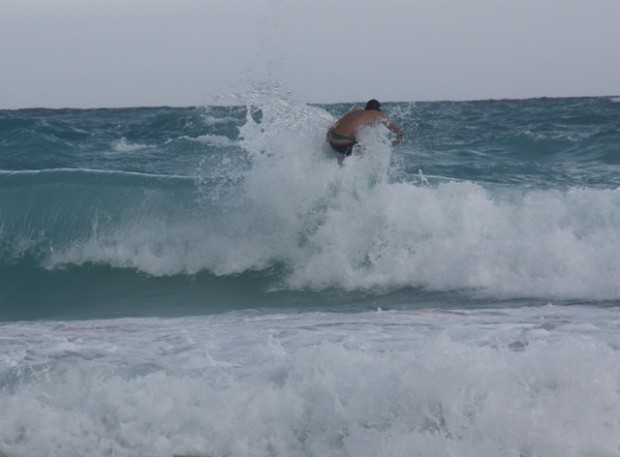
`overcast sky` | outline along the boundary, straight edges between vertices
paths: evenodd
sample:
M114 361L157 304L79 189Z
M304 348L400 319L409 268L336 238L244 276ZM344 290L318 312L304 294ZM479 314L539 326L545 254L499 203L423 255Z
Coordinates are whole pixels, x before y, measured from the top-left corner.
M620 0L0 0L0 108L44 107L185 106L217 103L220 96L247 91L254 84L273 80L300 99L309 102L363 101L373 97L385 101L460 100L499 98L620 95Z

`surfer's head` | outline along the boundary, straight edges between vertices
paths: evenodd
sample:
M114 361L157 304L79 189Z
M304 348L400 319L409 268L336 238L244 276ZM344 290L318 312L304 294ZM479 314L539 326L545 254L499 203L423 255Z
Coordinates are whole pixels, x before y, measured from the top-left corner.
M375 99L372 99L368 101L365 108L367 110L372 110L381 111L380 108L381 105L379 101Z

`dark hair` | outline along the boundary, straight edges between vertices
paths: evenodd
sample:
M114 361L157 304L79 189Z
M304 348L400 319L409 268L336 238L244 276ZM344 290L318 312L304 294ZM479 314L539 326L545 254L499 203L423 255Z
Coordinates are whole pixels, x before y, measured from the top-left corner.
M372 99L368 101L365 108L367 110L372 110L381 111L380 108L381 105L379 101L375 99Z

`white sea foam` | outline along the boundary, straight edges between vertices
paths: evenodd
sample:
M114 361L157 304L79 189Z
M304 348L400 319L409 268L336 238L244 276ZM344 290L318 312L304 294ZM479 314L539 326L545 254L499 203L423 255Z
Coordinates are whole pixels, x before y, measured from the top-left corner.
M202 118L203 118L203 122L207 125L211 125L209 126L216 125L225 124L238 121L237 120L237 119L233 117L223 116L225 117L211 115L209 114L204 114ZM208 107L204 108L208 110Z
M137 319L60 323L49 322L3 324L0 345L0 410L0 454L14 456L194 455L199 456L434 456L457 455L467 457L617 455L620 450L620 357L618 335L620 316L618 308L552 307L460 312L439 311L274 315L233 314L189 319Z
M229 147L238 145L237 141L229 139L228 137L220 135L206 134L207 135L202 135L196 138L184 137L185 138L193 141L197 141L203 143L220 147Z
M114 152L121 153L130 153L138 151L145 149L149 147L147 144L135 143L129 142L125 137L113 142L112 147Z

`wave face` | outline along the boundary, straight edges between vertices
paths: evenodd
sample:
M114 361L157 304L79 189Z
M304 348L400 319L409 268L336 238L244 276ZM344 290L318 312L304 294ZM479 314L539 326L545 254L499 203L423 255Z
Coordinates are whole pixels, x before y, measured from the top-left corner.
M392 152L386 133L377 128L364 133L364 154L341 161L324 144L324 132L333 120L355 105L311 106L271 94L255 93L247 96L244 106L102 110L26 110L1 112L0 205L0 268L2 272L2 314L10 317L15 309L40 309L53 316L55 307L110 304L110 294L137 309L147 309L154 297L177 295L176 306L201 310L286 304L291 298L329 307L334 295L351 294L368 304L387 294L411 305L429 302L540 300L614 301L620 297L620 237L620 203L618 103L606 98L386 104L384 109L408 132L405 141Z

